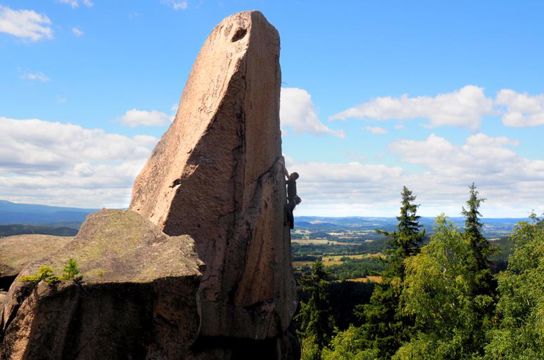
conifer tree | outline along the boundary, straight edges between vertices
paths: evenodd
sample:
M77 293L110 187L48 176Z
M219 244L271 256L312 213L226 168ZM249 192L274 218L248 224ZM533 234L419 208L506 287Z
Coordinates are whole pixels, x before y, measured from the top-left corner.
M478 323L476 327L479 331L474 331L472 338L475 344L485 342L484 332L492 326L493 319L497 297L497 282L492 272L492 265L489 259L492 250L489 241L482 235L483 225L480 219L482 215L479 211L481 204L485 199L481 198L473 182L469 187L469 198L466 203L467 208L463 207L462 212L465 218L464 233L465 238L469 245L474 259L474 265L471 286L472 303L475 305L474 310L477 315Z
M404 266L403 264L405 259L418 253L423 239L425 235L425 231L421 229L419 222L420 216L417 215L417 209L419 205L414 204L416 197L405 185L400 195L402 196L400 214L397 218L398 223L396 232L390 233L384 233L390 237L391 259L394 266L393 269L395 272L392 276L398 276L402 280L404 277Z
M400 314L400 299L405 272L404 260L418 253L420 246L425 234L421 227L417 213L418 205L414 204L416 198L408 188L404 185L401 196L400 216L397 217L398 222L396 231L391 233L382 231L389 239L389 249L387 253L387 266L382 277L382 284L377 284L375 288L369 303L356 308L356 312L363 322L361 329L361 342L367 348L376 349L379 359L389 359L401 345L405 341L409 339L413 320Z
M470 196L468 201L466 202L467 208L463 207L462 209L462 213L465 217L465 234L468 238L475 258L476 258L478 270L489 268L489 263L488 258L490 251L490 245L483 235L482 232L483 225L480 220L481 214L479 210L481 203L485 201L485 199L479 197L479 194L474 183L469 186L470 192Z
M334 321L330 306L328 291L329 281L322 262L317 260L313 265L310 273L302 275L300 281L300 285L303 291L307 296L307 301L301 301L301 307L296 319L299 324L299 335L302 339L303 346L302 353L302 359L320 359L321 355L321 351L330 341L334 331Z

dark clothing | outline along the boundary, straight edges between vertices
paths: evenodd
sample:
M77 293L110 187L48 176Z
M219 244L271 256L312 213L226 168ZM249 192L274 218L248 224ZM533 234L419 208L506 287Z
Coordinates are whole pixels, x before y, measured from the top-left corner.
M294 207L294 203L289 203L285 205L286 210L287 224L288 226L289 224L289 228L292 229L294 228L294 217L293 213Z
M297 191L296 180L294 179L289 179L286 181L287 185L287 200L288 198L289 202L294 201L294 200L297 195Z

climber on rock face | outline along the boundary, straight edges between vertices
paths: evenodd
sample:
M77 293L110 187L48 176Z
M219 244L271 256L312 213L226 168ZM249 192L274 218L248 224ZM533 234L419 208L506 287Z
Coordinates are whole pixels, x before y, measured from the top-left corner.
M289 226L292 230L294 226L294 217L293 212L296 206L301 203L301 198L297 194L297 188L296 181L299 177L299 174L296 172L289 174L285 166L285 162L283 156L279 160L283 168L283 172L286 179L287 193L287 200L285 205L286 221L286 225L290 225Z
M287 198L290 204L297 196L297 190L296 181L299 177L299 174L296 172L294 172L289 175L287 181L286 179L287 187Z
M298 196L294 196L296 197L292 200L294 201L289 201L286 205L286 207L287 225L289 225L289 228L292 229L294 228L294 218L293 211L296 206L297 205L301 202L301 198Z

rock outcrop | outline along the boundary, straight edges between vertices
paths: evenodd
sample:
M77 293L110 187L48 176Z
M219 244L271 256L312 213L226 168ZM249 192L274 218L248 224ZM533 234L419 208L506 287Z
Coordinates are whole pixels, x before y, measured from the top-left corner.
M135 182L130 210L124 211L104 210L89 217L74 240L57 253L28 265L11 286L0 314L0 359L209 359L297 359L297 343L289 328L296 308L295 285L291 270L290 231L285 218L286 194L279 122L280 74L278 33L259 12L242 12L223 20L211 33L198 56L186 85L175 120L163 137ZM55 283L22 281L22 276L36 273L41 265L48 265L59 274L68 259L75 259L81 269L83 282L65 281Z
M172 235L190 234L196 242L198 255L207 265L199 290L199 300L202 336L232 337L262 340L278 336L287 329L295 309L295 290L290 263L290 232L284 221L285 185L279 121L279 103L281 78L279 62L279 35L260 12L243 12L226 19L216 27L206 41L195 63L183 94L175 120L156 148L134 185L131 209L143 215Z
M132 211L104 210L89 217L74 240L61 251L26 267L10 288L0 319L3 335L0 359L183 359L197 332L198 320L196 297L200 275L199 268L202 264L194 251L194 241L187 235L171 237L165 234L155 225ZM57 275L61 275L65 264L69 258L75 259L83 276L82 282L64 281L51 285L44 281L36 283L22 281L22 276L36 273L41 265L49 265Z
M26 265L49 255L59 250L71 241L74 237L53 236L49 235L31 234L26 235L18 235L0 238L0 290L7 290L15 278L22 270Z

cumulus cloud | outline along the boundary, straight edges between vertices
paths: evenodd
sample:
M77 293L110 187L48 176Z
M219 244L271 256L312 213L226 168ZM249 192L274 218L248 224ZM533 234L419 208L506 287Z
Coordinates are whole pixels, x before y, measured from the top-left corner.
M509 89L503 89L498 93L496 102L499 106L503 106L505 111L502 120L504 125L512 127L531 127L544 125L544 94L532 96L525 93L518 93Z
M280 117L282 127L289 127L298 133L307 133L319 135L331 135L339 137L345 137L344 132L332 130L323 124L319 119L316 112L310 95L306 90L298 88L281 88Z
M53 31L51 28L51 20L45 15L36 12L32 10L14 10L6 6L0 5L0 31L19 38L28 39L32 41L38 41L44 39L49 39L53 38Z
M136 136L130 137L106 132L100 129L88 129L76 125L45 121L37 119L20 120L0 117L0 187L0 198L14 201L90 207L122 207L128 204L132 182L148 157L158 139L150 136Z
M131 109L126 112L121 118L121 122L126 125L130 127L145 126L160 126L168 124L174 120L172 116L162 112L154 110L149 111L145 110Z
M386 129L381 127L376 127L368 126L364 128L366 131L376 135L382 135L387 133L387 131Z
M535 190L544 187L544 160L537 160L524 158L517 154L514 149L518 142L507 137L492 137L482 133L478 133L468 137L463 145L456 145L439 136L432 134L426 139L421 141L409 140L402 140L391 144L391 150L402 158L405 162L423 167L420 177L421 184L425 184L425 192L436 194L435 203L449 202L448 198L462 200L459 189L463 189L461 185L474 182L485 190L486 196L495 209L503 207L517 208L518 215L533 208L541 208L544 204L535 197Z
M73 27L72 29L72 33L75 35L73 36L80 37L84 35L84 33L81 29L77 27Z
M493 100L484 94L483 88L472 85L468 85L458 90L450 93L441 94L434 96L425 96L411 97L404 95L399 98L387 97L379 97L336 114L330 118L335 120L356 119L391 120L406 120L422 118L428 120L431 127L443 126L445 125L478 129L483 116L493 114Z
M77 8L81 5L80 4L87 7L91 7L94 5L92 0L59 0L59 2L70 6L73 8Z
M186 0L161 0L162 3L167 5L171 7L173 9L177 11L178 10L184 10L188 8L188 1Z
M287 158L288 171L297 171L300 175L298 187L302 202L297 209L297 215L374 216L394 216L398 214L401 188L405 185L417 194L417 203L421 204L420 213L427 216L435 216L441 212L454 216L460 216L461 207L468 198L468 186L474 181L487 201L482 205L482 212L486 217L515 216L526 216L531 209L544 210L544 201L541 196L535 196L535 192L544 188L544 160L526 159L515 152L518 141L503 136L493 137L479 132L467 138L463 144L458 145L434 134L421 141L411 140L399 140L390 145L391 152L402 160L398 166L383 165L359 162L345 163L301 162Z
M28 72L30 73L25 73L20 77L24 80L35 81L42 82L46 82L50 81L49 77L43 73L41 72Z
M297 171L300 175L298 183L298 191L303 203L297 208L296 215L348 216L362 216L379 213L386 216L392 216L396 213L387 214L387 210L395 207L398 202L394 195L399 192L400 180L404 175L403 168L376 164L368 164L360 162L340 163L312 162L299 162L286 156L286 166L289 171Z

